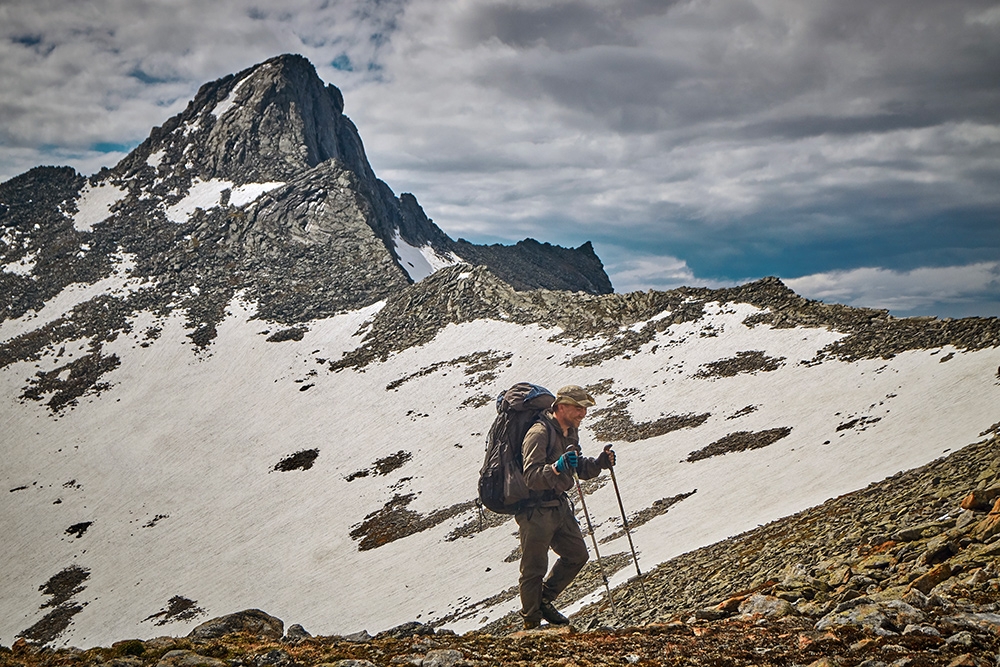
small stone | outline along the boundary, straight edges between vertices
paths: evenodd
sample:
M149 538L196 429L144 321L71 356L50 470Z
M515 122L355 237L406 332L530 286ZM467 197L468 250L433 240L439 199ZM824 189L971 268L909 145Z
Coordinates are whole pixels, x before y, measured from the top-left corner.
M114 658L103 664L107 667L139 667L143 664L140 658L132 656L115 658Z
M929 599L925 594L918 589L912 588L903 595L901 599L912 606L919 609L924 609L930 606Z
M956 657L950 662L949 662L947 667L978 667L978 664L971 654L963 654Z
M460 651L451 649L436 649L428 652L421 663L421 667L454 667L460 662L464 660L464 656Z
M253 656L252 663L257 667L286 667L293 662L292 656L288 652L281 649L273 649L264 653Z
M809 663L808 667L837 667L840 665L840 661L834 657L823 657L811 663Z
M572 625L553 625L547 624L532 630L522 630L512 633L510 637L529 637L543 635L570 635L576 632Z
M955 645L968 646L973 646L975 643L975 639L973 635L970 631L962 631L952 635L946 639L946 643Z
M853 652L857 652L862 651L872 645L876 645L878 642L877 640L870 638L865 638L851 645L850 650Z
M160 660L156 663L156 667L227 667L227 663L219 659L200 655L190 650L174 650L168 652L162 656Z
M710 608L702 609L695 611L694 618L697 620L704 620L711 621L720 620L729 616L729 613L719 609L718 607L712 607Z

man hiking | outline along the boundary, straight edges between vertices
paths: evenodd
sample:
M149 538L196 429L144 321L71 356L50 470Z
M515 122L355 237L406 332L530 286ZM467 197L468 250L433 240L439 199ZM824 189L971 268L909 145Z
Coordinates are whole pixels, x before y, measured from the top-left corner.
M555 599L582 569L589 557L582 533L567 493L575 484L574 472L582 479L595 478L604 469L609 469L615 464L615 453L608 449L595 459L580 456L578 429L589 408L595 405L594 398L579 386L569 385L558 390L551 409L544 412L526 434L522 446L524 479L531 495L516 515L522 552L519 585L524 629L538 628L543 617L549 624L564 625L570 622L552 605ZM548 575L548 551L550 547L559 556Z

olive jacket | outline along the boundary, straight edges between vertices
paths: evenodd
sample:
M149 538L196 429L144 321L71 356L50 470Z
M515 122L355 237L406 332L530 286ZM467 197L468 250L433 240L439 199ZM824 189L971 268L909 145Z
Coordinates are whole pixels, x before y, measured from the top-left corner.
M579 435L577 429L571 429L568 434L563 434L562 428L555 419L551 411L546 411L535 424L531 426L524 438L522 446L524 479L530 493L527 505L544 506L557 505L559 498L573 487L575 483L572 473L556 473L553 464L572 446L579 444ZM576 473L580 479L587 479L597 477L601 470L596 459L580 455Z

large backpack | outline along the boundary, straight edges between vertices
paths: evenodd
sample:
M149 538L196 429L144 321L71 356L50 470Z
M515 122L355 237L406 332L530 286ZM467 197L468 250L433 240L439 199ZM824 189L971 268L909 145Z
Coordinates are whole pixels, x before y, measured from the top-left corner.
M482 505L493 512L505 514L516 514L530 495L523 476L522 444L524 436L545 410L552 406L555 396L545 388L528 383L519 383L498 395L496 402L497 415L487 437L485 461L479 476L479 499Z

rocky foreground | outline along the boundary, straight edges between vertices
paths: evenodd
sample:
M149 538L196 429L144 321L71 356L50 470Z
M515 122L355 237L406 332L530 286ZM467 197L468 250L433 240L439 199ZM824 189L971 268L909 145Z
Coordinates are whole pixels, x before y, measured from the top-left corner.
M208 621L183 638L122 641L104 649L46 648L44 627L28 629L12 648L0 647L0 667L76 665L119 667L281 667L396 665L437 666L478 665L703 665L916 666L927 665L991 667L1000 664L1000 440L995 433L989 438L932 463L701 550L680 556L644 575L642 588L634 581L616 591L617 617L605 603L585 609L573 617L573 627L520 632L513 615L481 631L461 635L413 621L371 637L365 630L349 636L314 637L296 624L285 630L283 621L255 609Z

